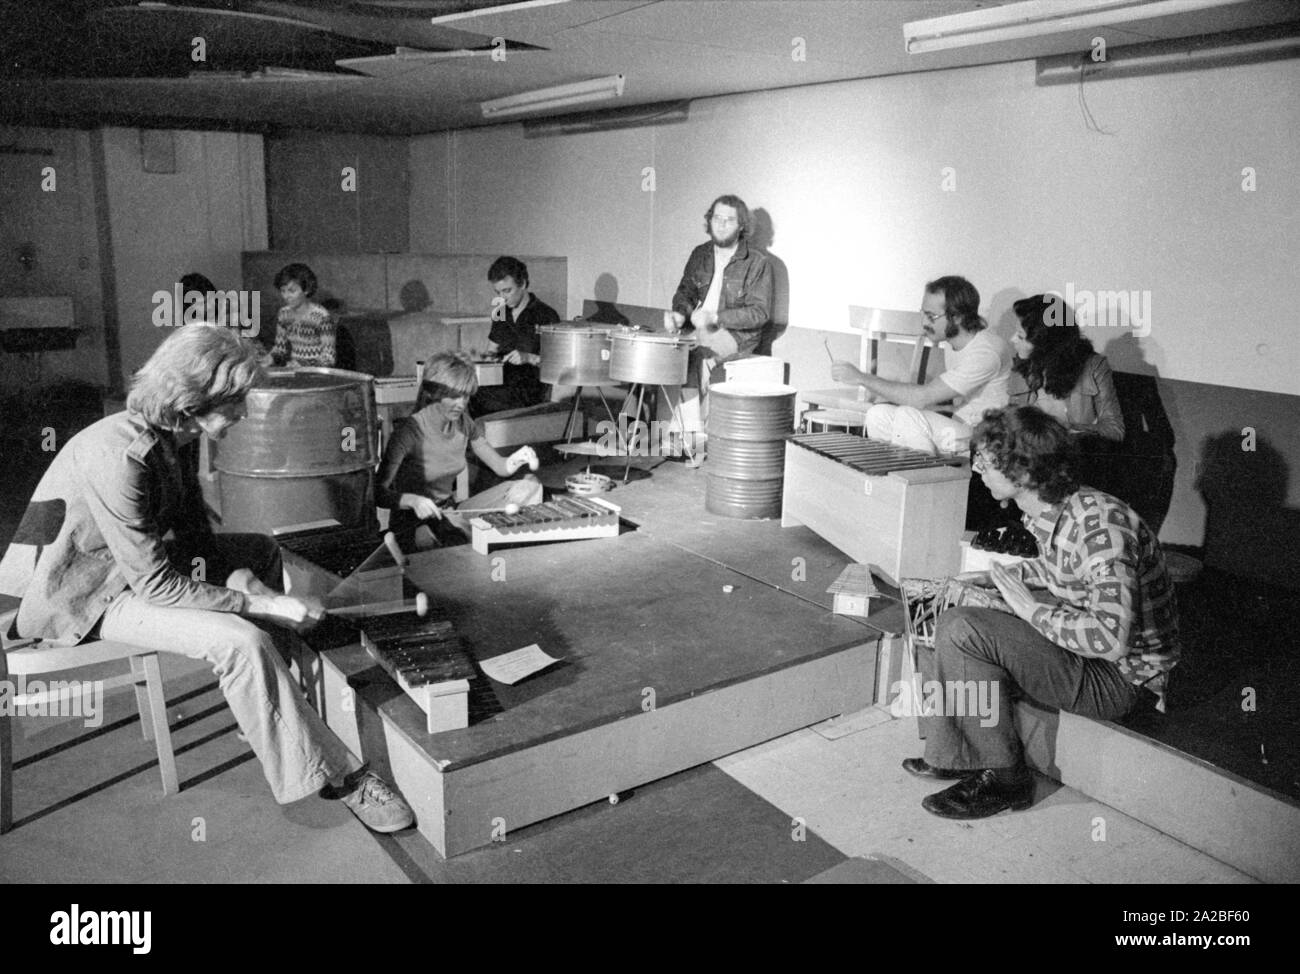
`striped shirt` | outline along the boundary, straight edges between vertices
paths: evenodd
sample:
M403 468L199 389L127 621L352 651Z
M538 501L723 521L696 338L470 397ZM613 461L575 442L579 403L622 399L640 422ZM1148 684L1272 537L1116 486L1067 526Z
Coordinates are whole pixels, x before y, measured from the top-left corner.
M336 360L336 325L330 313L319 305L311 304L305 310L301 317L293 317L287 307L281 308L277 317L277 331L271 355L275 365L334 367Z
M1041 555L1023 563L1023 578L1030 587L1045 587L1057 601L1035 609L1031 621L1035 628L1054 643L1084 657L1102 657L1124 647L1128 653L1116 662L1126 679L1163 697L1167 676L1179 658L1177 614L1174 592L1157 539L1131 508L1117 498L1085 486L1035 518L1025 517L1025 523L1038 542Z

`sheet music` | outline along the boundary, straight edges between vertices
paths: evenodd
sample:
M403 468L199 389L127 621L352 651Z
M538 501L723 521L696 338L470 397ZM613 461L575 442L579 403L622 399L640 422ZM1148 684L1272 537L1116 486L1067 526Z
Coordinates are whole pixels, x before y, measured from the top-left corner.
M513 685L526 677L559 661L543 652L536 643L521 649L480 661L481 668L490 678L498 682Z

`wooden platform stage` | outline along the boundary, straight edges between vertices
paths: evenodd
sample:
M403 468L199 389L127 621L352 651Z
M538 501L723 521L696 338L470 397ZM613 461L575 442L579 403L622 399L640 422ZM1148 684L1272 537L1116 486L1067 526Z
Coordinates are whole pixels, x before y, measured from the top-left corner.
M849 559L806 529L782 529L777 521L737 521L704 511L704 473L664 462L653 473L609 494L629 523L617 538L507 547L483 557L467 546L416 554L408 570L409 579L430 595L434 613L450 619L479 660L535 643L562 662L512 687L482 679L471 694L471 726L430 736L422 713L357 646L328 651L323 658L321 703L329 724L355 752L390 772L418 816L420 832L446 857L503 839L511 831L836 715L862 709L875 699L879 629L832 613L826 589ZM559 466L542 472L548 481L572 471Z

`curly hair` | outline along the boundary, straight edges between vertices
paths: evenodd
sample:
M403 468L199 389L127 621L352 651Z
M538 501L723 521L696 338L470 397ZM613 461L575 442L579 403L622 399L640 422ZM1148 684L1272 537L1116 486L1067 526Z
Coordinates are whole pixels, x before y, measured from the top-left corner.
M478 391L477 373L473 362L467 355L457 352L442 352L433 356L426 367L417 403L417 410L444 398L471 397Z
M260 363L262 350L256 343L240 337L236 331L224 328L182 327L169 336L134 375L127 401L128 410L139 413L150 425L175 432L181 430L191 417L204 414L229 403L242 401L264 372Z
M744 201L734 194L725 194L716 198L711 204L705 215L705 234L711 234L711 223L716 205L721 204L736 209L738 225L738 239L746 239L750 233L752 222L750 211Z
M1050 504L1059 503L1080 488L1076 472L1078 459L1077 447L1068 430L1056 420L1034 406L1013 406L988 411L973 432L971 442L972 453L986 451L994 457L991 465L1015 483L1022 483Z
M1044 389L1050 395L1060 399L1066 398L1078 382L1090 357L1095 354L1094 345L1081 334L1071 311L1060 296L1039 294L1013 302L1013 309L1033 350L1027 360L1017 358L1013 364L1015 371L1023 377L1030 391Z

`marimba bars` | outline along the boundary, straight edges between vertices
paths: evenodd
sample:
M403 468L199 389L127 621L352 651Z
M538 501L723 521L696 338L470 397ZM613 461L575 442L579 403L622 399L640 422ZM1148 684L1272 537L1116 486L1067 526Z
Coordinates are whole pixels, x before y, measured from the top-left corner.
M844 433L794 435L787 440L783 488L782 526L806 525L857 562L877 565L894 578L947 576L958 572L970 474L968 462L962 457L936 456Z
M426 728L429 734L468 726L468 703L469 683L476 675L475 663L455 633L451 621L430 619L411 613L399 613L362 618L359 622L362 646L426 714Z

